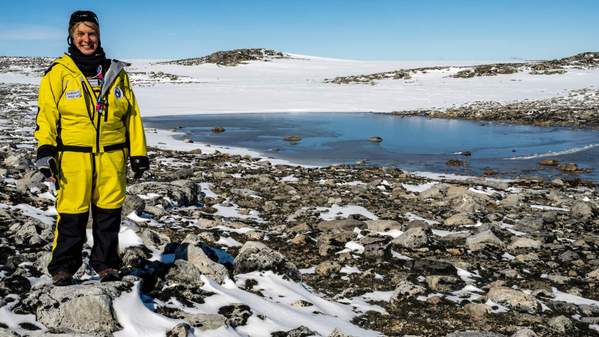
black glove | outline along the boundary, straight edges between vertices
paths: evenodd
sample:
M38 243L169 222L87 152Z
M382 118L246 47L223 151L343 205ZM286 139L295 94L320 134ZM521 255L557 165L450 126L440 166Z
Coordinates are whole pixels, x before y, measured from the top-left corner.
M58 173L57 163L55 158L56 154L56 147L49 145L43 145L38 148L37 153L37 159L35 165L42 174L47 178L49 178L53 176L56 177Z
M131 155L130 160L131 167L134 172L134 179L138 179L141 178L144 172L149 169L149 161L148 157L144 156L132 156Z

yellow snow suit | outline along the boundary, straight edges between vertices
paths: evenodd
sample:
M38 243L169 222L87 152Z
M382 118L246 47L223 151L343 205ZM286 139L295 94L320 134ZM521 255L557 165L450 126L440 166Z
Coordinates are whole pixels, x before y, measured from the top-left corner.
M107 247L97 249L115 251L114 240L118 246L118 228L120 224L120 210L125 198L127 157L132 156L146 156L146 142L140 113L129 79L124 69L124 63L113 60L105 74L99 100L88 80L80 70L69 55L65 55L55 60L42 79L39 90L37 124L34 135L38 143L38 158L41 152L51 153L56 159L58 164L56 208L59 214L53 246L53 264L49 268L51 272L66 270L74 273L81 264L80 251L85 239L85 225L90 207L95 214L107 214L107 222L112 222ZM99 261L97 270L112 266L107 261ZM97 109L97 101L102 101L105 107ZM99 251L98 256L106 255ZM111 259L116 259L111 252Z

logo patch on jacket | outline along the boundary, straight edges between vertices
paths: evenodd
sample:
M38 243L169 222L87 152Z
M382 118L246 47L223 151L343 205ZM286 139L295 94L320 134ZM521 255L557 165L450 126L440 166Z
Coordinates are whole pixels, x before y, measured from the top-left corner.
M71 91L67 91L66 94L66 98L70 100L71 99L76 99L81 97L81 93L80 90L73 90Z
M115 97L118 99L122 98L123 94L122 90L118 87L115 87L114 92Z

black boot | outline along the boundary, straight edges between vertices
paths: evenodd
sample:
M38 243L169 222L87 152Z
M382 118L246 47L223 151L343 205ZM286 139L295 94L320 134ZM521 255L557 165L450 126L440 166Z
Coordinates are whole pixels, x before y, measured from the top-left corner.
M110 269L119 270L121 266L121 261L118 254L118 234L120 229L121 215L121 208L117 209L102 209L92 204L93 230L92 228L94 244L91 252L90 261L91 267L97 272L101 272Z

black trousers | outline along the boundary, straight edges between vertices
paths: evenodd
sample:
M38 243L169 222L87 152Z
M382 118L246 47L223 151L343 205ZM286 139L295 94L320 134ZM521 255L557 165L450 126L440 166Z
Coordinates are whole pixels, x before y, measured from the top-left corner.
M55 237L52 252L52 258L48 268L49 273L53 275L60 271L67 272L73 274L79 269L82 264L82 252L83 246L86 241L86 231L88 216L88 212L77 214L59 214L59 218L56 224ZM91 252L90 261L91 267L97 272L110 268L120 269L121 265L121 261L118 252L118 235L120 227L121 217L121 208L115 209L103 209L93 205L91 206L93 222L92 231L94 244Z

